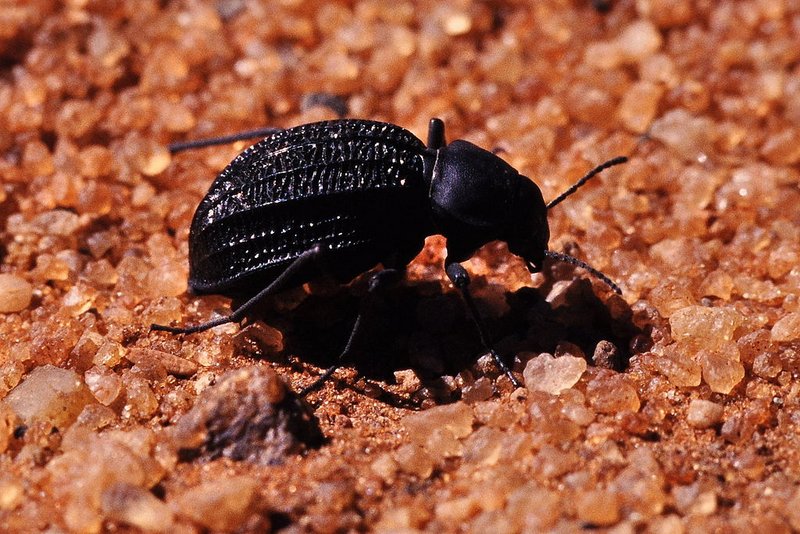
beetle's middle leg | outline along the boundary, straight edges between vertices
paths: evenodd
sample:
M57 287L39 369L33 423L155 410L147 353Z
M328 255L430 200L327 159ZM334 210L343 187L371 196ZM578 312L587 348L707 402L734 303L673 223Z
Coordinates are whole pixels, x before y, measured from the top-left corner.
M359 312L347 341L335 364L327 369L311 384L300 391L297 395L302 396L321 387L342 364L350 354L354 344L364 329L365 318L370 314L377 294L384 289L393 285L403 276L404 271L400 269L388 268L373 273L370 277L368 283L368 291L362 300Z
M318 243L300 255L271 283L236 309L230 315L217 318L197 325L185 327L174 327L156 324L151 324L151 330L168 332L176 334L190 334L204 331L217 326L233 322L240 322L252 308L266 297L286 289L296 274L308 265L319 260L324 255L326 247Z
M521 384L508 367L496 351L491 347L485 326L469 290L470 278L468 273L464 267L458 262L451 262L446 264L446 272L453 285L460 291L469 311L472 319L475 324L482 344L485 350L489 352L498 368L509 377L512 383L516 387L521 387Z

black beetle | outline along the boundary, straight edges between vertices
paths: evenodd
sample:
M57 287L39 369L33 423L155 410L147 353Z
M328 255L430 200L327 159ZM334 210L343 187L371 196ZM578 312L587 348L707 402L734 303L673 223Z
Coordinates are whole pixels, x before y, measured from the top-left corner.
M426 236L439 232L447 239L446 274L463 295L484 347L516 386L519 382L492 347L469 290L470 277L461 264L483 245L494 240L506 241L511 252L523 258L532 272L540 270L545 256L565 261L588 270L619 293L619 288L604 275L576 258L548 250L549 230L546 212L602 170L627 160L621 156L601 164L547 205L538 187L496 155L462 139L446 144L443 121L435 118L430 121L427 146L407 130L388 123L347 119L314 123L283 130L269 129L221 138L171 145L172 152L268 134L266 138L242 152L221 172L196 210L190 230L190 289L195 293L243 294L251 297L228 316L184 328L152 324L152 329L178 333L199 332L221 324L240 321L252 306L267 295L302 284L324 273L345 282L381 263L384 268L370 276L369 293L397 277L422 248ZM367 312L363 305L339 361L347 355ZM336 369L334 365L307 391L321 383Z

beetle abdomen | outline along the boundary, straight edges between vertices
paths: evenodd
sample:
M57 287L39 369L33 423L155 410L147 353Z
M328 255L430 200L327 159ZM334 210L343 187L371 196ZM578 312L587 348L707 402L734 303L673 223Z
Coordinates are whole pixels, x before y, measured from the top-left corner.
M190 287L198 293L244 288L254 278L267 283L285 269L286 265L317 243L325 244L337 258L337 277L353 276L396 253L408 256L408 249L419 248L427 232L427 193L424 186L422 155L425 145L408 131L389 124L356 120L343 120L310 124L282 131L258 143L235 158L215 181L198 208L191 227L190 246Z

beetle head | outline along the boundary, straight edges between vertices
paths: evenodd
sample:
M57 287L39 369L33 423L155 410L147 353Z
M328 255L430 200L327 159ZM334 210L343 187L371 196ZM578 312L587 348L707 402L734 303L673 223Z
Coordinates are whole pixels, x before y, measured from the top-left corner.
M550 237L549 225L547 218L547 209L541 191L535 183L526 177L520 175L518 193L510 213L510 220L506 229L506 233L502 238L508 245L511 252L525 260L527 265L532 272L537 272L541 270Z
M501 240L507 243L511 252L523 258L536 269L540 269L549 238L549 229L547 221L547 209L540 190L532 181L521 175L510 165L494 154L466 141L458 140L437 150L430 174L430 197L435 223L448 242L448 257L459 262L468 258L481 246L493 240Z
M581 187L604 169L627 161L627 157L616 157L594 168L549 204L545 204L540 188L496 155L466 141L458 140L429 153L426 157L426 175L430 183L430 198L434 223L447 240L448 260L460 262L466 260L481 246L493 240L501 240L507 243L511 252L524 259L532 273L541 270L544 258L548 257L583 268L621 294L620 288L604 274L577 258L548 250L549 232L547 212Z

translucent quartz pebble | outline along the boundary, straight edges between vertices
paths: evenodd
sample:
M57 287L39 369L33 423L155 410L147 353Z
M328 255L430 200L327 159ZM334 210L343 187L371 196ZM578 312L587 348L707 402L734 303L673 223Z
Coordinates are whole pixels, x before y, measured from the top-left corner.
M773 341L784 342L792 341L800 338L800 312L792 312L779 319L773 326L771 332L771 337Z
M259 484L256 480L245 476L237 476L204 482L180 495L172 504L178 513L211 530L220 531L230 531L241 525L254 510Z
M585 359L567 355L556 358L550 354L544 353L528 361L523 374L525 385L530 390L556 394L575 385L587 369L587 363Z
M721 422L724 409L722 405L710 401L699 399L695 399L690 402L687 413L687 422L692 426L698 428L709 428Z
M8 313L21 311L28 307L32 299L33 289L32 285L25 280L15 275L9 274L0 274L0 313Z
M732 308L713 308L701 306L688 306L673 313L669 320L672 331L673 338L677 341L683 342L695 348L716 349L731 341L735 330L742 320L741 314Z
M106 489L101 496L101 509L110 519L124 523L145 531L154 532L169 532L173 526L173 513L165 503L143 488L123 482L119 482Z
M28 375L18 386L11 391L4 401L10 406L23 422L29 425L35 422L44 422L58 428L65 428L75 420L85 405L91 401L91 395L78 374L70 370L63 369L49 365L44 365L33 370Z

